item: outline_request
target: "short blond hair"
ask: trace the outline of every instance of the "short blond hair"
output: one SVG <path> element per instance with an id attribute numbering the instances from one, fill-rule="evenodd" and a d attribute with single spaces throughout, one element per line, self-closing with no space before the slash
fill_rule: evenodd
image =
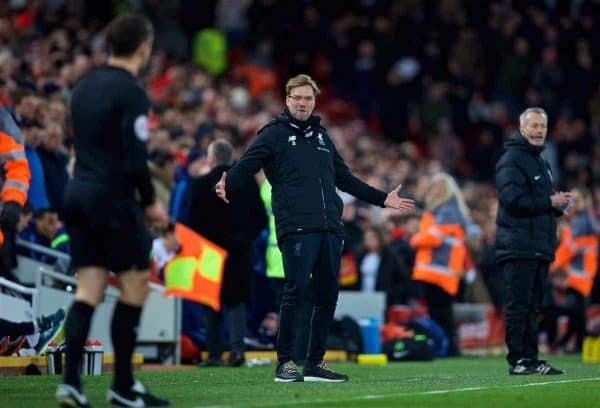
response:
<path id="1" fill-rule="evenodd" d="M 286 84 L 286 95 L 290 95 L 292 89 L 298 87 L 307 85 L 311 87 L 314 91 L 314 95 L 317 96 L 320 94 L 320 90 L 317 85 L 315 81 L 308 75 L 304 74 L 299 74 L 289 79 Z"/>

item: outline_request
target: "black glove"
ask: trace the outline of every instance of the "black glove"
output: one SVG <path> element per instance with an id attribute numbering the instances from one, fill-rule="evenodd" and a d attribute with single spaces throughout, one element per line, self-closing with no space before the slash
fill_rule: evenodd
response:
<path id="1" fill-rule="evenodd" d="M 14 201 L 9 201 L 3 204 L 0 214 L 0 226 L 3 232 L 17 234 L 17 225 L 19 221 L 22 210 L 22 206 L 18 203 Z"/>

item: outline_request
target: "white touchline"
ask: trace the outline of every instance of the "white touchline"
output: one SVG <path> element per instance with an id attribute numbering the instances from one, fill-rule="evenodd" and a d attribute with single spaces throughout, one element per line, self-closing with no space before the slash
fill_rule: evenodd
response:
<path id="1" fill-rule="evenodd" d="M 258 404 L 263 407 L 272 406 L 295 405 L 304 404 L 313 404 L 349 401 L 354 401 L 391 398 L 396 397 L 427 395 L 434 395 L 483 390 L 493 389 L 514 388 L 540 386 L 559 384 L 594 381 L 600 381 L 600 377 L 594 378 L 586 378 L 540 382 L 522 384 L 472 387 L 452 389 L 397 393 L 374 395 L 364 395 L 352 397 L 333 400 L 329 399 L 309 400 L 300 400 L 282 401 L 275 403 L 269 403 L 267 402 Z M 230 408 L 235 405 L 201 405 L 194 408 Z"/>

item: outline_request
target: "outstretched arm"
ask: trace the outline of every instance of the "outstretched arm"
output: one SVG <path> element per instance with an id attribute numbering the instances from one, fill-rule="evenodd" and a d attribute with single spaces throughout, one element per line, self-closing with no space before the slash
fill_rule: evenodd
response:
<path id="1" fill-rule="evenodd" d="M 398 193 L 402 186 L 400 185 L 388 194 L 369 185 L 354 176 L 334 146 L 334 160 L 335 178 L 336 186 L 342 190 L 362 200 L 371 204 L 395 209 L 404 212 L 408 212 L 414 208 L 414 201 L 410 199 L 398 197 Z"/>
<path id="2" fill-rule="evenodd" d="M 227 194 L 240 188 L 247 183 L 251 181 L 253 176 L 260 170 L 273 154 L 273 148 L 271 144 L 271 138 L 268 131 L 262 131 L 251 144 L 248 149 L 236 165 L 233 166 L 227 173 L 223 173 L 220 180 L 215 186 L 215 191 L 220 198 L 229 204 Z"/>
<path id="3" fill-rule="evenodd" d="M 414 207 L 414 200 L 400 197 L 398 194 L 401 188 L 402 188 L 402 184 L 399 184 L 397 188 L 391 191 L 387 196 L 384 202 L 384 206 L 390 208 L 396 209 L 402 212 L 407 212 L 411 211 Z"/>

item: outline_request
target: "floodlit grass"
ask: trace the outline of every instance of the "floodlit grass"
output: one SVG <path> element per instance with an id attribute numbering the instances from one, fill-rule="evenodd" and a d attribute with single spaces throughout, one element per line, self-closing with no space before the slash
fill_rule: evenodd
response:
<path id="1" fill-rule="evenodd" d="M 600 365 L 582 364 L 579 356 L 564 356 L 551 358 L 552 364 L 567 370 L 567 374 L 560 376 L 508 376 L 506 362 L 501 358 L 460 358 L 442 359 L 429 363 L 391 363 L 386 366 L 360 366 L 353 363 L 331 364 L 333 368 L 350 375 L 350 383 L 274 383 L 274 365 L 248 368 L 197 368 L 172 371 L 143 371 L 136 374 L 157 395 L 170 399 L 175 407 L 233 406 L 238 407 L 304 407 L 308 406 L 329 407 L 496 407 L 600 407 Z M 0 407 L 39 407 L 54 406 L 53 392 L 60 379 L 56 376 L 0 377 Z M 105 395 L 111 379 L 110 375 L 85 378 L 85 390 L 95 407 L 106 406 Z"/>

